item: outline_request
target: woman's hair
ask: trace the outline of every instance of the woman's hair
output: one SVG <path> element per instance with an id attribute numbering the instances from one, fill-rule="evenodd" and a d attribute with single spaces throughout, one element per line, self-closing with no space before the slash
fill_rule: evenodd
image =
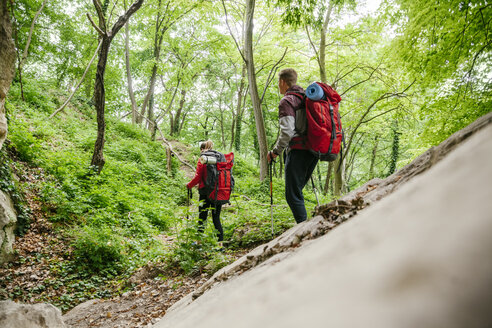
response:
<path id="1" fill-rule="evenodd" d="M 200 149 L 201 151 L 210 150 L 213 148 L 213 142 L 210 140 L 206 140 L 208 141 L 204 141 L 200 143 Z"/>

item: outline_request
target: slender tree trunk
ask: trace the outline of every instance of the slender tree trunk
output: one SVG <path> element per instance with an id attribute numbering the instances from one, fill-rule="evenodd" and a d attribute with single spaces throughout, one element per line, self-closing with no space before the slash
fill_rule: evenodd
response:
<path id="1" fill-rule="evenodd" d="M 208 128 L 208 124 L 209 118 L 207 115 L 205 119 L 205 123 L 206 124 L 202 125 L 204 129 L 205 133 L 205 139 L 208 139 L 208 133 L 209 135 Z"/>
<path id="2" fill-rule="evenodd" d="M 63 104 L 63 105 L 50 115 L 50 119 L 52 118 L 58 113 L 63 110 L 70 101 L 74 95 L 77 91 L 84 80 L 87 73 L 92 65 L 93 62 L 99 52 L 102 42 L 100 42 L 95 52 L 81 78 L 79 82 L 75 87 L 73 91 L 67 99 Z"/>
<path id="3" fill-rule="evenodd" d="M 329 190 L 331 177 L 334 165 L 333 166 L 333 162 L 329 162 L 328 165 L 326 178 L 324 188 L 324 192 L 325 196 L 327 194 Z"/>
<path id="4" fill-rule="evenodd" d="M 4 105 L 6 97 L 10 88 L 11 83 L 14 76 L 14 69 L 16 54 L 15 49 L 15 45 L 12 41 L 12 26 L 6 0 L 0 0 L 0 150 L 2 147 L 8 131 Z"/>
<path id="5" fill-rule="evenodd" d="M 96 25 L 88 13 L 87 15 L 93 26 L 98 32 L 102 42 L 99 54 L 99 59 L 96 72 L 94 95 L 95 106 L 97 115 L 98 130 L 92 158 L 91 165 L 99 174 L 104 166 L 105 162 L 103 154 L 105 131 L 105 96 L 104 75 L 111 43 L 114 37 L 135 11 L 136 11 L 140 8 L 144 0 L 138 0 L 132 4 L 130 8 L 116 21 L 111 30 L 106 30 L 106 24 L 102 6 L 100 0 L 93 0 L 99 19 L 99 26 Z"/>
<path id="6" fill-rule="evenodd" d="M 130 61 L 129 46 L 129 21 L 125 26 L 125 59 L 127 79 L 127 83 L 128 91 L 131 102 L 132 120 L 132 124 L 136 124 L 137 116 L 137 106 L 134 93 L 133 87 L 133 83 L 131 73 Z M 126 0 L 125 2 L 125 10 L 126 8 Z"/>
<path id="7" fill-rule="evenodd" d="M 186 95 L 187 91 L 183 89 L 182 91 L 181 89 L 181 97 L 180 101 L 179 106 L 176 112 L 176 115 L 171 115 L 172 124 L 171 133 L 173 135 L 178 135 L 181 124 L 180 123 L 181 117 L 186 99 Z"/>
<path id="8" fill-rule="evenodd" d="M 220 110 L 220 119 L 221 137 L 222 145 L 223 149 L 226 149 L 225 133 L 224 128 L 224 123 L 223 110 Z"/>
<path id="9" fill-rule="evenodd" d="M 237 95 L 237 101 L 236 112 L 235 123 L 232 128 L 235 130 L 231 139 L 231 150 L 234 144 L 235 151 L 240 151 L 241 135 L 241 129 L 244 105 L 243 104 L 244 94 L 243 96 L 245 85 L 246 70 L 246 66 L 243 62 L 242 71 L 240 84 L 239 89 Z"/>
<path id="10" fill-rule="evenodd" d="M 343 179 L 344 173 L 344 162 L 341 158 L 341 156 L 338 156 L 334 164 L 335 173 L 334 180 L 334 196 L 336 197 L 340 197 L 343 191 L 344 183 Z"/>
<path id="11" fill-rule="evenodd" d="M 322 83 L 327 83 L 326 66 L 326 36 L 328 31 L 328 27 L 331 19 L 331 15 L 333 10 L 333 2 L 334 1 L 330 0 L 323 25 L 321 30 L 320 37 L 320 44 L 319 48 L 318 61 L 320 73 L 320 78 Z M 343 179 L 342 170 L 335 164 L 335 170 L 334 174 L 335 178 L 335 195 L 341 195 L 341 187 L 343 184 Z M 328 191 L 331 177 L 331 172 L 333 171 L 334 165 L 330 162 L 328 169 L 324 189 L 325 195 Z"/>
<path id="12" fill-rule="evenodd" d="M 141 108 L 140 115 L 137 119 L 137 123 L 140 124 L 145 116 L 148 104 L 151 98 L 154 94 L 155 82 L 156 82 L 158 65 L 160 58 L 161 47 L 163 39 L 164 34 L 168 27 L 165 26 L 161 29 L 160 27 L 162 23 L 161 18 L 161 5 L 162 1 L 159 0 L 157 17 L 155 23 L 154 48 L 154 63 L 151 76 L 149 83 L 149 88 Z M 150 125 L 147 126 L 150 128 Z"/>
<path id="13" fill-rule="evenodd" d="M 174 122 L 175 122 L 174 118 L 174 114 L 171 112 L 169 116 L 170 130 L 171 135 L 172 133 L 173 130 L 174 132 Z"/>
<path id="14" fill-rule="evenodd" d="M 104 77 L 111 40 L 109 37 L 103 37 L 100 51 L 96 74 L 94 94 L 94 98 L 97 115 L 97 123 L 98 127 L 97 132 L 97 136 L 95 144 L 93 156 L 91 161 L 91 165 L 99 174 L 105 164 L 105 160 L 103 154 L 105 130 L 105 96 Z"/>
<path id="15" fill-rule="evenodd" d="M 158 58 L 156 58 L 156 62 L 153 67 L 151 77 L 149 83 L 149 88 L 141 108 L 140 114 L 137 120 L 137 123 L 142 123 L 143 119 L 145 116 L 149 102 L 154 93 L 155 84 L 157 75 L 157 70 L 158 66 L 157 64 Z"/>
<path id="16" fill-rule="evenodd" d="M 369 179 L 373 179 L 374 177 L 374 169 L 376 158 L 378 147 L 379 141 L 379 137 L 377 134 L 374 139 L 374 147 L 373 147 L 371 160 L 369 172 Z"/>
<path id="17" fill-rule="evenodd" d="M 322 28 L 320 39 L 319 60 L 320 76 L 321 82 L 325 83 L 327 82 L 326 69 L 326 36 L 331 15 L 333 7 L 333 5 L 332 1 L 330 1 Z"/>
<path id="18" fill-rule="evenodd" d="M 165 33 L 170 27 L 191 11 L 196 7 L 196 3 L 189 7 L 185 12 L 181 14 L 173 20 L 175 9 L 170 8 L 171 1 L 166 1 L 165 9 L 162 13 L 162 0 L 158 0 L 158 9 L 155 23 L 154 46 L 154 64 L 149 84 L 149 88 L 141 108 L 140 114 L 137 119 L 137 123 L 140 124 L 145 116 L 145 115 L 150 99 L 154 94 L 155 84 L 157 76 L 158 64 L 159 66 L 161 48 Z"/>
<path id="19" fill-rule="evenodd" d="M 30 45 L 32 38 L 33 33 L 34 31 L 34 27 L 36 23 L 37 19 L 42 11 L 47 1 L 48 0 L 44 0 L 41 6 L 37 12 L 36 13 L 31 25 L 30 30 L 26 44 L 24 50 L 21 60 L 19 64 L 19 71 L 21 71 L 25 62 L 27 58 Z"/>
<path id="20" fill-rule="evenodd" d="M 151 134 L 151 141 L 155 141 L 157 126 L 157 121 L 154 112 L 154 94 L 152 94 L 150 99 L 149 102 L 148 121 L 148 129 L 150 130 Z"/>
<path id="21" fill-rule="evenodd" d="M 36 13 L 31 24 L 30 30 L 28 36 L 22 57 L 21 58 L 19 54 L 18 56 L 18 68 L 19 82 L 21 89 L 21 97 L 24 102 L 24 93 L 22 77 L 22 72 L 23 66 L 27 58 L 29 49 L 31 43 L 32 37 L 34 31 L 34 27 L 39 16 L 45 5 L 47 1 L 48 0 L 44 0 L 41 6 L 37 12 Z"/>
<path id="22" fill-rule="evenodd" d="M 159 1 L 159 11 L 156 18 L 155 27 L 156 28 L 154 38 L 154 63 L 151 76 L 149 83 L 149 88 L 141 108 L 140 115 L 137 119 L 137 123 L 141 123 L 145 115 L 147 108 L 149 102 L 154 93 L 155 84 L 157 76 L 158 63 L 160 58 L 160 54 L 163 37 L 164 32 L 160 33 L 159 25 L 161 16 L 160 18 L 161 1 Z"/>
<path id="23" fill-rule="evenodd" d="M 262 181 L 267 177 L 268 166 L 266 157 L 268 152 L 265 128 L 260 99 L 258 93 L 255 68 L 253 57 L 253 21 L 255 5 L 255 0 L 247 0 L 246 9 L 246 23 L 245 46 L 245 58 L 247 67 L 249 87 L 254 112 L 259 149 L 260 171 L 260 180 Z"/>
<path id="24" fill-rule="evenodd" d="M 393 127 L 393 136 L 392 151 L 390 161 L 390 165 L 388 173 L 388 176 L 394 173 L 396 169 L 396 165 L 399 157 L 399 137 L 400 133 L 398 130 L 398 122 L 394 120 Z"/>
<path id="25" fill-rule="evenodd" d="M 178 131 L 178 136 L 179 136 L 181 131 L 182 131 L 186 118 L 186 117 L 188 113 L 189 107 L 188 110 L 184 113 L 183 114 L 180 125 Z"/>
<path id="26" fill-rule="evenodd" d="M 171 150 L 168 146 L 166 149 L 167 167 L 167 172 L 170 173 L 171 173 L 172 165 L 172 161 Z"/>
<path id="27" fill-rule="evenodd" d="M 224 92 L 225 85 L 226 83 L 224 79 L 220 92 L 219 101 L 219 108 L 220 118 L 219 120 L 221 136 L 222 148 L 225 149 L 226 147 L 225 140 L 224 125 L 223 108 L 222 110 L 223 102 L 223 97 L 221 96 L 225 93 Z"/>

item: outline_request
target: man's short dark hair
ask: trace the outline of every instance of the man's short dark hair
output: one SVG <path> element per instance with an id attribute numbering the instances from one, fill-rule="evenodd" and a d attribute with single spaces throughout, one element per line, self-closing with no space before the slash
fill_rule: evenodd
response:
<path id="1" fill-rule="evenodd" d="M 281 70 L 279 74 L 279 79 L 281 79 L 286 82 L 289 87 L 290 87 L 296 84 L 297 80 L 297 73 L 294 69 L 290 68 L 286 68 L 286 69 Z"/>

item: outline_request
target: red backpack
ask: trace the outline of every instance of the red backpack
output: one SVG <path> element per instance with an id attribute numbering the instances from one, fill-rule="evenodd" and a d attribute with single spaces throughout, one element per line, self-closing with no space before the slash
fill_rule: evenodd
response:
<path id="1" fill-rule="evenodd" d="M 206 174 L 204 179 L 205 189 L 205 193 L 210 201 L 217 204 L 224 204 L 229 202 L 230 196 L 233 191 L 234 185 L 234 178 L 232 175 L 232 168 L 234 164 L 234 153 L 225 154 L 225 155 L 217 151 L 209 150 L 202 154 L 208 157 L 215 157 L 215 164 L 206 163 Z"/>
<path id="2" fill-rule="evenodd" d="M 344 138 L 339 110 L 339 103 L 342 99 L 335 90 L 325 83 L 315 82 L 324 90 L 324 95 L 323 99 L 317 100 L 312 100 L 303 94 L 291 92 L 287 93 L 302 98 L 303 101 L 300 107 L 296 112 L 296 129 L 300 136 L 299 140 L 293 140 L 292 149 L 297 149 L 296 144 L 301 145 L 309 150 L 322 161 L 334 161 L 341 150 L 341 144 Z"/>

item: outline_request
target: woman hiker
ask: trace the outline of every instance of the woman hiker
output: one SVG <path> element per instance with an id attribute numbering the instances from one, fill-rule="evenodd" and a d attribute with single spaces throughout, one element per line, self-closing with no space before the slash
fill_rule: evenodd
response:
<path id="1" fill-rule="evenodd" d="M 189 189 L 193 188 L 195 185 L 199 184 L 199 212 L 198 231 L 203 233 L 204 229 L 204 224 L 207 218 L 208 214 L 208 210 L 211 209 L 212 213 L 213 222 L 216 230 L 218 231 L 217 235 L 220 246 L 222 246 L 223 236 L 223 229 L 220 220 L 220 215 L 222 204 L 216 204 L 212 201 L 208 200 L 207 196 L 205 192 L 205 181 L 207 172 L 206 165 L 201 163 L 199 158 L 197 165 L 196 172 L 194 178 L 185 186 Z M 210 139 L 200 144 L 200 150 L 202 154 L 207 151 L 211 151 L 213 147 L 213 143 Z"/>

